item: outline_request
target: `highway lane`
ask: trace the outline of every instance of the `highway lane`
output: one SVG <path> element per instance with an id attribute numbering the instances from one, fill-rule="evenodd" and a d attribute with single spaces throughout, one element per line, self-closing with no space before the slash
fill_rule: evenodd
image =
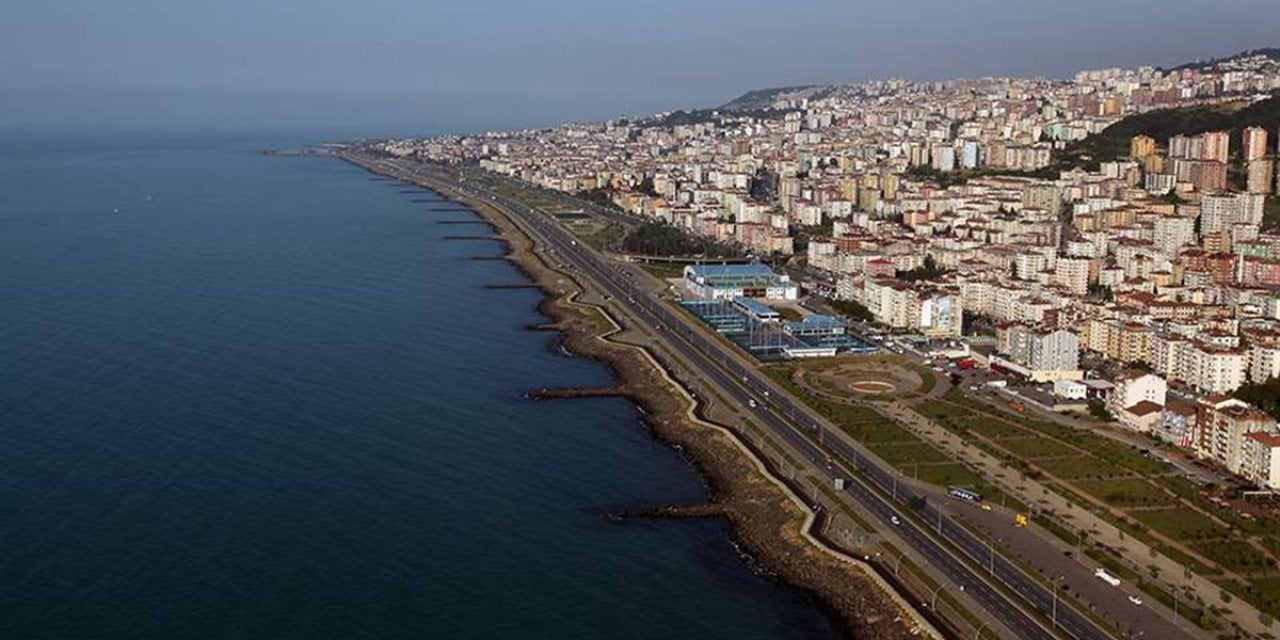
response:
<path id="1" fill-rule="evenodd" d="M 905 540 L 944 571 L 953 582 L 966 585 L 971 596 L 980 601 L 1023 638 L 1052 638 L 1038 622 L 1014 606 L 997 591 L 920 530 L 917 524 L 855 478 L 848 478 L 853 481 L 846 485 L 854 496 L 885 520 L 896 517 L 905 525 L 898 528 L 909 533 Z M 572 238 L 557 224 L 517 203 L 476 191 L 464 185 L 456 184 L 457 188 L 473 196 L 495 200 L 518 213 L 565 257 L 570 257 L 607 292 L 620 301 L 624 300 L 655 325 L 686 326 L 686 318 L 679 317 L 663 304 L 651 298 L 614 270 L 602 265 L 599 257 Z M 745 407 L 754 391 L 743 388 L 739 379 L 725 374 L 704 352 L 720 351 L 720 366 L 733 368 L 733 372 L 755 383 L 756 392 L 769 398 L 769 383 L 731 359 L 714 343 L 692 327 L 685 326 L 684 339 L 671 341 L 687 360 L 701 364 L 698 368 L 710 376 Z M 762 405 L 758 414 L 772 431 L 806 454 L 820 469 L 825 468 L 826 455 L 808 439 L 793 429 L 779 416 Z M 866 464 L 868 458 L 850 450 L 848 458 L 862 463 L 865 470 L 883 485 L 887 477 L 891 484 L 892 477 L 876 466 Z M 812 430 L 823 441 L 840 442 L 838 438 L 829 438 L 816 421 L 810 421 L 802 427 Z M 1082 638 L 1106 638 L 1106 635 L 1075 635 Z M 795 412 L 795 405 L 783 398 L 790 412 Z M 855 487 L 861 488 L 861 492 L 852 492 Z M 771 398 L 780 398 L 775 392 Z"/>
<path id="2" fill-rule="evenodd" d="M 867 481 L 873 482 L 887 493 L 896 485 L 894 472 L 843 439 L 830 436 L 821 422 L 805 408 L 775 390 L 772 382 L 725 353 L 725 347 L 692 326 L 691 321 L 652 296 L 573 238 L 558 224 L 519 203 L 454 182 L 453 186 L 473 197 L 491 200 L 520 215 L 521 219 L 536 230 L 546 244 L 571 261 L 638 318 L 652 326 L 681 327 L 667 343 L 744 407 L 757 397 L 769 398 L 755 407 L 757 419 L 828 474 L 828 478 L 845 477 L 847 494 L 886 522 L 896 516 L 901 523 L 894 532 L 952 582 L 964 586 L 966 592 L 1022 638 L 1054 638 L 1042 624 L 989 582 L 993 579 L 1006 583 L 1019 598 L 1048 615 L 1055 608 L 1054 595 L 991 547 L 928 504 L 920 513 L 923 523 L 909 516 L 903 505 L 912 497 L 902 488 L 895 499 L 878 494 Z M 1058 626 L 1071 638 L 1102 640 L 1112 637 L 1061 599 L 1056 602 Z M 827 455 L 813 439 L 831 448 L 838 456 L 862 471 L 866 478 L 841 473 L 839 467 L 827 468 Z M 933 537 L 929 523 L 940 519 L 941 536 L 970 558 L 968 565 Z"/>

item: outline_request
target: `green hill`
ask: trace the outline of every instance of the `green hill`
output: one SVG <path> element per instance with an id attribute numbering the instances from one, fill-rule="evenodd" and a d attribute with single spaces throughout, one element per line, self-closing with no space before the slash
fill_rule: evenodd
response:
<path id="1" fill-rule="evenodd" d="M 815 85 L 801 85 L 797 86 L 769 88 L 750 91 L 717 108 L 721 110 L 734 111 L 754 111 L 770 108 L 773 102 L 784 94 L 796 94 L 815 99 L 825 96 L 831 91 L 832 87 Z"/>
<path id="2" fill-rule="evenodd" d="M 1249 126 L 1262 126 L 1274 135 L 1280 125 L 1280 96 L 1274 96 L 1252 104 L 1242 102 L 1163 109 L 1127 117 L 1113 124 L 1102 131 L 1070 144 L 1056 156 L 1055 162 L 1060 168 L 1080 167 L 1095 170 L 1100 162 L 1128 157 L 1131 138 L 1137 135 L 1147 135 L 1155 139 L 1158 145 L 1165 146 L 1169 137 L 1176 135 L 1192 135 L 1210 131 L 1231 130 L 1231 150 L 1234 156 L 1240 153 L 1242 129 Z"/>
<path id="3" fill-rule="evenodd" d="M 1187 63 L 1169 69 L 1169 71 L 1178 71 L 1186 69 L 1190 69 L 1203 70 L 1210 69 L 1219 64 L 1256 56 L 1263 56 L 1275 60 L 1280 60 L 1280 48 L 1276 47 L 1266 47 L 1257 49 L 1249 50 L 1220 58 L 1216 58 L 1206 61 L 1199 61 Z"/>

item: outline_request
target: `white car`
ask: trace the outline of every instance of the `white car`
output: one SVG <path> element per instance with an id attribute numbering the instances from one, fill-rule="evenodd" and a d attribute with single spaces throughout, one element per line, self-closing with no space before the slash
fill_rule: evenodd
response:
<path id="1" fill-rule="evenodd" d="M 1128 600 L 1133 604 L 1140 607 L 1143 603 L 1142 599 L 1134 595 L 1129 595 Z"/>
<path id="2" fill-rule="evenodd" d="M 893 525 L 900 525 L 901 523 L 900 519 L 896 516 L 891 516 L 890 521 Z"/>

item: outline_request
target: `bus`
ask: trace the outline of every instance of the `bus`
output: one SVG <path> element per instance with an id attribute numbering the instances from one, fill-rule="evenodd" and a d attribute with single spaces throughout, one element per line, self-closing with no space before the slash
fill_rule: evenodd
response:
<path id="1" fill-rule="evenodd" d="M 952 497 L 977 504 L 983 503 L 983 499 L 982 495 L 974 491 L 963 487 L 955 486 L 949 486 L 947 489 L 948 494 Z"/>

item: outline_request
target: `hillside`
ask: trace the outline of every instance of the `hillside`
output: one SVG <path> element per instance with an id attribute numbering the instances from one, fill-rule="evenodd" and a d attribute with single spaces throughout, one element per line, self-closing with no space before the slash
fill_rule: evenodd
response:
<path id="1" fill-rule="evenodd" d="M 1178 71 L 1186 69 L 1204 70 L 1213 68 L 1217 65 L 1258 56 L 1263 56 L 1276 60 L 1280 60 L 1280 48 L 1276 47 L 1268 47 L 1257 49 L 1244 51 L 1233 55 L 1220 58 L 1216 58 L 1206 61 L 1197 61 L 1183 64 L 1168 70 L 1171 71 Z"/>
<path id="2" fill-rule="evenodd" d="M 734 111 L 751 111 L 771 108 L 774 102 L 785 97 L 796 98 L 813 97 L 818 94 L 824 94 L 830 91 L 831 87 L 812 85 L 801 85 L 799 86 L 768 88 L 749 91 L 717 108 L 721 110 Z"/>
<path id="3" fill-rule="evenodd" d="M 722 107 L 714 109 L 679 110 L 639 120 L 633 123 L 640 127 L 670 127 L 718 122 L 746 118 L 770 119 L 783 117 L 786 113 L 795 109 L 785 109 L 777 110 L 765 107 L 757 108 L 745 108 L 729 109 Z"/>
<path id="4" fill-rule="evenodd" d="M 1131 137 L 1138 135 L 1151 135 L 1162 147 L 1172 135 L 1189 135 L 1218 130 L 1231 130 L 1231 149 L 1233 154 L 1238 154 L 1241 147 L 1241 131 L 1248 126 L 1260 126 L 1275 132 L 1280 125 L 1280 96 L 1273 97 L 1247 106 L 1244 102 L 1205 106 L 1196 106 L 1157 110 L 1124 118 L 1098 133 L 1070 144 L 1055 158 L 1055 164 L 1063 168 L 1076 167 L 1095 169 L 1100 162 L 1127 157 Z"/>

